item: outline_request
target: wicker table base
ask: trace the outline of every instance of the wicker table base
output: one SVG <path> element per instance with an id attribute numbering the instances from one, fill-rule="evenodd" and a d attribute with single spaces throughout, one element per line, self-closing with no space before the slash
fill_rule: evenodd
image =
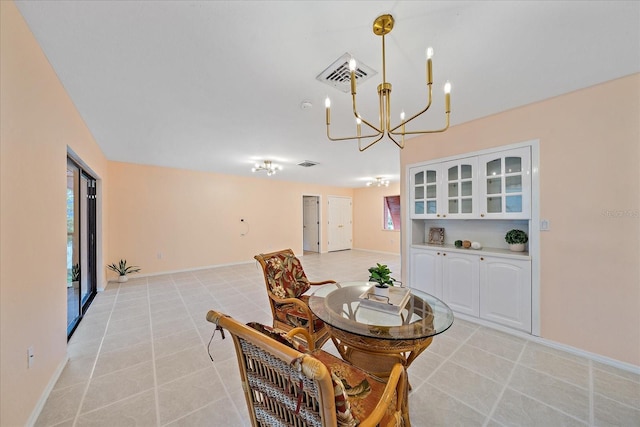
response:
<path id="1" fill-rule="evenodd" d="M 331 332 L 331 339 L 343 359 L 358 367 L 363 369 L 380 378 L 388 379 L 392 368 L 396 363 L 400 363 L 406 368 L 432 343 L 433 337 L 407 340 L 392 340 L 380 338 L 373 338 L 352 334 L 336 328 L 329 327 Z M 411 387 L 407 379 L 407 390 L 405 394 L 406 401 L 404 407 L 406 411 L 405 420 L 409 421 L 408 393 Z"/>

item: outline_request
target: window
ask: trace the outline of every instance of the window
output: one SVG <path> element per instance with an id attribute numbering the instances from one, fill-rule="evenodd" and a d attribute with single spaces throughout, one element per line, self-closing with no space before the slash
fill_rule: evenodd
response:
<path id="1" fill-rule="evenodd" d="M 400 230 L 401 225 L 400 202 L 400 198 L 399 194 L 394 196 L 384 196 L 384 230 Z"/>

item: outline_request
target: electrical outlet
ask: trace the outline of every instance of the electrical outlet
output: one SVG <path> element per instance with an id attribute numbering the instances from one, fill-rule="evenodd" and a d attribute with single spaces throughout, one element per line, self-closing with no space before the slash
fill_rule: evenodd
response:
<path id="1" fill-rule="evenodd" d="M 158 260 L 162 259 L 163 255 L 162 252 L 158 252 L 157 255 L 157 259 L 160 259 Z"/>
<path id="2" fill-rule="evenodd" d="M 550 229 L 550 221 L 546 219 L 542 219 L 540 222 L 540 230 L 543 231 L 549 231 Z"/>
<path id="3" fill-rule="evenodd" d="M 33 364 L 34 358 L 35 356 L 33 346 L 29 346 L 27 350 L 28 362 L 28 368 L 31 368 Z"/>

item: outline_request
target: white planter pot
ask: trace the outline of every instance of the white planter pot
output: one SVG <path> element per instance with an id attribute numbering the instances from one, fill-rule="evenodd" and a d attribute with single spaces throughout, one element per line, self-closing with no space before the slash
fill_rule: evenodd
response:
<path id="1" fill-rule="evenodd" d="M 118 281 L 119 283 L 123 283 L 128 281 L 128 277 L 126 275 L 122 275 L 118 277 Z"/>
<path id="2" fill-rule="evenodd" d="M 373 287 L 374 293 L 374 295 L 379 296 L 385 297 L 389 297 L 389 287 L 381 287 L 375 286 Z"/>
<path id="3" fill-rule="evenodd" d="M 525 249 L 525 244 L 521 243 L 519 244 L 510 244 L 509 247 L 510 250 L 516 252 L 523 252 Z"/>

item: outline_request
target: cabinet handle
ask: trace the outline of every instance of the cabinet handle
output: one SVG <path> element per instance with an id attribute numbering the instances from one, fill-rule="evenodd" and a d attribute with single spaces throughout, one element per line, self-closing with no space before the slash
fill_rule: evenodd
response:
<path id="1" fill-rule="evenodd" d="M 479 216 L 483 217 L 486 215 L 482 214 Z"/>
<path id="2" fill-rule="evenodd" d="M 485 258 L 481 257 L 480 260 L 483 261 L 484 259 Z"/>
<path id="3" fill-rule="evenodd" d="M 448 254 L 444 253 L 443 252 L 443 256 L 446 256 Z"/>
<path id="4" fill-rule="evenodd" d="M 443 214 L 443 217 L 446 217 L 446 214 Z"/>
<path id="5" fill-rule="evenodd" d="M 440 217 L 440 214 L 437 214 L 437 217 Z"/>
<path id="6" fill-rule="evenodd" d="M 437 252 L 437 255 L 440 255 L 440 252 Z"/>

